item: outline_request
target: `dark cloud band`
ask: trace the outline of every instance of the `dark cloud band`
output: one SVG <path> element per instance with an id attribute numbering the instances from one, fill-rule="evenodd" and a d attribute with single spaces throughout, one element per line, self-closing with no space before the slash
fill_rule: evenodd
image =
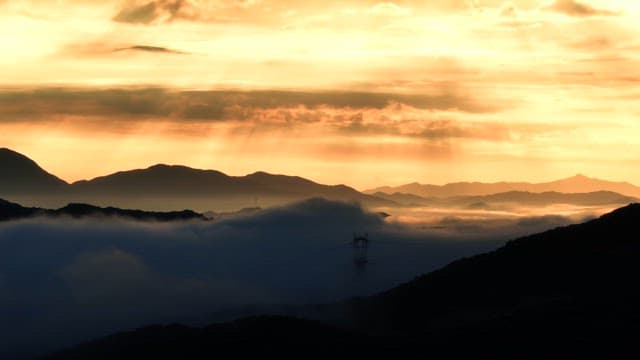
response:
<path id="1" fill-rule="evenodd" d="M 113 52 L 134 51 L 143 52 L 156 53 L 179 54 L 188 54 L 184 52 L 163 47 L 144 45 L 136 45 L 114 49 Z"/>
<path id="2" fill-rule="evenodd" d="M 469 97 L 449 94 L 435 95 L 376 93 L 331 91 L 321 92 L 279 91 L 172 91 L 161 88 L 127 89 L 123 88 L 98 90 L 59 88 L 44 88 L 32 90 L 11 90 L 0 92 L 0 119 L 7 121 L 33 119 L 55 115 L 154 117 L 160 117 L 189 120 L 245 120 L 253 117 L 255 110 L 303 107 L 309 109 L 317 109 L 324 106 L 339 109 L 381 109 L 394 104 L 401 104 L 424 110 L 453 110 L 471 113 L 491 112 L 496 110 L 478 103 Z M 168 51 L 163 48 L 143 51 Z"/>
<path id="3" fill-rule="evenodd" d="M 556 0 L 554 4 L 550 8 L 551 10 L 566 14 L 566 15 L 578 17 L 597 16 L 608 16 L 617 15 L 618 13 L 608 10 L 603 9 L 599 9 L 583 3 L 573 0 Z"/>

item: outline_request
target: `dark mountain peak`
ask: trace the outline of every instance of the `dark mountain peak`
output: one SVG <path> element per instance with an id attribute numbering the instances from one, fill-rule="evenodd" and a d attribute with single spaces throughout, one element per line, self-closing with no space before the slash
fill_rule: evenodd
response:
<path id="1" fill-rule="evenodd" d="M 0 148 L 0 188 L 3 195 L 24 194 L 42 193 L 52 191 L 57 191 L 63 188 L 68 184 L 64 181 L 50 174 L 40 167 L 36 162 L 20 153 L 6 148 Z"/>
<path id="2" fill-rule="evenodd" d="M 134 171 L 153 173 L 164 173 L 168 174 L 173 173 L 184 175 L 182 174 L 198 174 L 203 173 L 225 175 L 225 174 L 219 171 L 215 170 L 210 170 L 198 169 L 182 165 L 156 164 L 145 169 L 135 170 L 131 170 Z"/>
<path id="3" fill-rule="evenodd" d="M 285 175 L 281 174 L 274 174 L 263 171 L 258 171 L 242 177 L 246 179 L 266 181 L 278 179 L 287 179 L 293 181 L 309 183 L 313 183 L 312 181 L 298 176 Z"/>
<path id="4" fill-rule="evenodd" d="M 145 169 L 137 170 L 132 171 L 137 171 L 141 174 L 152 175 L 175 176 L 191 176 L 195 177 L 201 175 L 222 177 L 226 178 L 229 176 L 217 170 L 209 170 L 193 168 L 188 166 L 180 165 L 156 164 Z"/>
<path id="5" fill-rule="evenodd" d="M 9 154 L 13 155 L 14 154 L 19 156 L 23 156 L 23 155 L 8 148 L 4 147 L 0 147 L 0 156 L 4 155 L 5 154 Z"/>
<path id="6" fill-rule="evenodd" d="M 5 147 L 0 147 L 0 154 L 5 154 L 5 153 L 9 154 L 13 154 L 15 155 L 24 157 L 25 156 L 15 151 Z"/>
<path id="7" fill-rule="evenodd" d="M 36 163 L 36 162 L 21 154 L 10 149 L 6 148 L 0 148 L 0 166 L 6 166 L 10 167 L 9 170 L 13 170 L 30 169 L 36 170 L 38 169 L 42 170 Z"/>
<path id="8" fill-rule="evenodd" d="M 161 163 L 160 164 L 156 164 L 148 167 L 147 170 L 161 170 L 168 169 L 173 167 L 175 166 L 167 164 Z"/>
<path id="9" fill-rule="evenodd" d="M 275 175 L 264 171 L 257 171 L 253 173 L 252 173 L 246 176 L 249 177 L 266 177 L 273 176 Z"/>
<path id="10" fill-rule="evenodd" d="M 244 176 L 238 177 L 239 179 L 243 179 L 250 182 L 256 182 L 268 184 L 275 184 L 279 182 L 284 182 L 289 185 L 297 185 L 302 184 L 306 185 L 311 184 L 317 184 L 312 181 L 298 176 L 285 175 L 281 174 L 274 174 L 263 171 L 258 171 L 251 174 Z"/>
<path id="11" fill-rule="evenodd" d="M 107 185 L 113 186 L 117 185 L 122 186 L 148 186 L 153 187 L 159 184 L 168 185 L 186 185 L 205 180 L 211 180 L 211 176 L 220 179 L 229 177 L 225 174 L 215 170 L 205 170 L 197 169 L 181 165 L 156 164 L 144 169 L 137 169 L 121 171 L 108 175 L 99 177 L 86 181 L 77 181 L 74 185 L 88 186 Z"/>
<path id="12" fill-rule="evenodd" d="M 174 165 L 168 164 L 160 163 L 148 167 L 146 170 L 166 171 L 169 170 L 181 170 L 198 171 L 197 169 L 182 165 Z"/>

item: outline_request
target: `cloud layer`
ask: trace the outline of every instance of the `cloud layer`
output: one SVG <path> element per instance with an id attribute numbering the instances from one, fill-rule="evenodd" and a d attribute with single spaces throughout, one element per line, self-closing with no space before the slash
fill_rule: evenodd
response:
<path id="1" fill-rule="evenodd" d="M 102 90 L 63 88 L 43 88 L 34 90 L 0 91 L 0 118 L 6 121 L 63 114 L 67 115 L 128 117 L 170 117 L 180 119 L 225 120 L 245 120 L 255 115 L 255 111 L 310 109 L 353 109 L 358 110 L 383 109 L 392 105 L 404 105 L 421 110 L 456 110 L 473 113 L 493 112 L 497 110 L 468 96 L 452 94 L 403 94 L 345 91 L 177 91 L 163 88 L 118 88 Z M 176 53 L 177 51 L 159 47 L 147 46 L 134 46 L 116 49 L 116 51 L 138 51 L 168 53 Z"/>
<path id="2" fill-rule="evenodd" d="M 114 52 L 131 51 L 137 51 L 155 53 L 179 54 L 186 54 L 183 52 L 163 47 L 144 45 L 134 45 L 126 47 L 118 48 L 113 50 Z"/>
<path id="3" fill-rule="evenodd" d="M 586 16 L 612 16 L 620 13 L 618 13 L 613 11 L 596 8 L 584 3 L 579 2 L 574 0 L 556 0 L 554 4 L 550 7 L 554 10 L 571 16 L 583 17 Z"/>
<path id="4" fill-rule="evenodd" d="M 544 229 L 569 221 L 556 218 L 502 223 L 482 222 L 465 227 L 462 220 L 451 220 L 432 230 L 417 230 L 398 224 L 386 223 L 377 215 L 365 212 L 358 206 L 315 199 L 285 207 L 264 211 L 255 215 L 235 218 L 209 224 L 148 224 L 119 221 L 68 221 L 40 219 L 0 224 L 0 235 L 0 334 L 4 338 L 0 351 L 25 350 L 38 351 L 150 323 L 182 321 L 208 322 L 214 320 L 213 313 L 246 305 L 289 303 L 319 303 L 378 292 L 441 266 L 457 258 L 489 250 L 498 246 L 508 237 Z M 354 232 L 368 232 L 371 239 L 370 264 L 359 271 L 352 263 L 351 237 Z"/>

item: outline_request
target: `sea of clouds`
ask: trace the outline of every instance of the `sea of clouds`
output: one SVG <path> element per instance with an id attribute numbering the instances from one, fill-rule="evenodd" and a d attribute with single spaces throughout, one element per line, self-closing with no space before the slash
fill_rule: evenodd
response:
<path id="1" fill-rule="evenodd" d="M 266 304 L 312 304 L 332 302 L 352 297 L 377 293 L 445 265 L 451 261 L 497 248 L 512 236 L 539 231 L 570 222 L 562 217 L 546 217 L 495 224 L 472 223 L 467 227 L 455 220 L 451 227 L 419 228 L 389 221 L 354 204 L 312 199 L 290 205 L 211 222 L 154 223 L 133 222 L 120 219 L 94 219 L 84 220 L 39 218 L 0 224 L 0 336 L 0 354 L 32 354 L 73 344 L 115 332 L 155 323 L 215 321 L 215 314 L 243 306 Z M 354 233 L 367 233 L 370 239 L 369 263 L 362 267 L 354 266 L 351 242 Z"/>

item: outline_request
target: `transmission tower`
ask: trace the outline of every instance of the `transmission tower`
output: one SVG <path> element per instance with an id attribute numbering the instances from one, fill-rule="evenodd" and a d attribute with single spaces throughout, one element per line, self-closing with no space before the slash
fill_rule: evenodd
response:
<path id="1" fill-rule="evenodd" d="M 369 240 L 368 235 L 366 232 L 364 235 L 360 235 L 354 234 L 353 239 L 353 260 L 356 267 L 361 267 L 365 266 L 368 262 L 368 250 Z"/>

